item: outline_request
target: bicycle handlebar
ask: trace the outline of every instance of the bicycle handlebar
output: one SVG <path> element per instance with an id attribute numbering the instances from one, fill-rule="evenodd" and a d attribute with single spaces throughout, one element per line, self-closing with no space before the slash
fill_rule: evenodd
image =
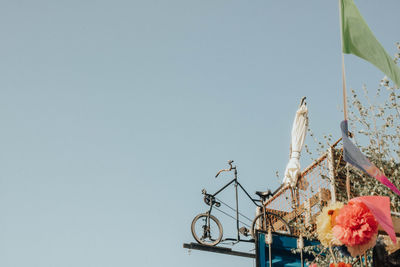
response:
<path id="1" fill-rule="evenodd" d="M 219 175 L 219 174 L 225 171 L 231 171 L 232 169 L 236 169 L 236 166 L 232 166 L 233 161 L 234 162 L 233 160 L 229 160 L 228 163 L 230 166 L 230 168 L 228 169 L 222 169 L 219 171 L 218 172 L 215 177 L 216 179 Z"/>

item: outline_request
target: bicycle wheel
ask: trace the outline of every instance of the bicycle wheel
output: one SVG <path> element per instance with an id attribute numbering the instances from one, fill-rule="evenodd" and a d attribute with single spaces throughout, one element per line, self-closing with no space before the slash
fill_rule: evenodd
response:
<path id="1" fill-rule="evenodd" d="M 216 217 L 212 216 L 207 213 L 203 213 L 196 216 L 193 220 L 191 226 L 192 235 L 198 243 L 205 245 L 214 246 L 218 244 L 221 241 L 223 233 L 222 226 Z"/>
<path id="2" fill-rule="evenodd" d="M 289 226 L 287 222 L 277 214 L 266 212 L 266 222 L 264 225 L 264 218 L 263 213 L 260 214 L 256 216 L 252 223 L 251 230 L 251 234 L 254 239 L 256 230 L 262 230 L 266 232 L 268 232 L 270 228 L 272 233 L 292 234 Z M 266 226 L 266 229 L 264 229 L 264 226 Z"/>

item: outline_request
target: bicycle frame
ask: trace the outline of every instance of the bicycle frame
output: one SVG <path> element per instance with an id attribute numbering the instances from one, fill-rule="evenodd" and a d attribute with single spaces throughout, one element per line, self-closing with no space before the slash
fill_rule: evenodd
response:
<path id="1" fill-rule="evenodd" d="M 231 168 L 234 170 L 234 179 L 233 179 L 221 188 L 215 193 L 210 196 L 214 197 L 217 196 L 220 192 L 224 191 L 226 188 L 232 184 L 234 184 L 235 188 L 236 211 L 236 223 L 237 237 L 236 239 L 232 238 L 227 238 L 223 240 L 228 241 L 235 241 L 240 242 L 238 241 L 249 242 L 253 242 L 255 241 L 244 239 L 240 239 L 239 224 L 239 207 L 238 192 L 238 188 L 239 186 L 249 199 L 258 207 L 259 207 L 263 208 L 264 212 L 264 216 L 265 214 L 265 209 L 260 205 L 256 202 L 261 202 L 261 200 L 255 199 L 253 199 L 239 182 L 237 178 L 237 171 L 236 166 Z M 210 215 L 212 210 L 213 205 L 214 204 L 210 203 L 210 208 L 208 212 Z"/>

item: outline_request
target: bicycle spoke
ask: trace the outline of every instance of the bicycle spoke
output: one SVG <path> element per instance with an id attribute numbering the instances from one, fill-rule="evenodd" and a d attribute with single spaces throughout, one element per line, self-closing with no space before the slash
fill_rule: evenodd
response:
<path id="1" fill-rule="evenodd" d="M 251 230 L 252 235 L 254 238 L 256 230 L 263 230 L 267 232 L 271 231 L 272 232 L 286 234 L 291 234 L 291 232 L 290 228 L 285 220 L 278 215 L 273 213 L 268 212 L 265 214 L 265 220 L 263 215 L 264 214 L 260 214 L 253 222 Z"/>
<path id="2" fill-rule="evenodd" d="M 222 229 L 218 222 L 217 222 L 215 217 L 207 215 L 208 214 L 202 214 L 198 216 L 198 219 L 195 219 L 192 224 L 192 232 L 195 237 L 196 240 L 201 243 L 207 245 L 214 245 L 218 243 L 221 239 L 222 237 Z"/>

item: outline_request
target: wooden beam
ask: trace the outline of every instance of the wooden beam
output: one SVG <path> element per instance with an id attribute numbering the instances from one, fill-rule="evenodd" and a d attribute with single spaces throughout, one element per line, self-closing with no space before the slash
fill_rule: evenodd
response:
<path id="1" fill-rule="evenodd" d="M 215 246 L 209 246 L 196 243 L 183 243 L 183 248 L 199 250 L 204 251 L 217 253 L 243 257 L 252 258 L 256 258 L 255 254 L 237 251 L 234 251 L 230 248 Z"/>
<path id="2" fill-rule="evenodd" d="M 396 234 L 396 236 L 400 236 L 400 218 L 397 216 L 392 216 L 392 219 L 394 230 Z M 384 234 L 385 235 L 386 233 L 383 228 L 382 228 L 380 224 L 378 227 L 378 230 L 380 234 Z"/>

